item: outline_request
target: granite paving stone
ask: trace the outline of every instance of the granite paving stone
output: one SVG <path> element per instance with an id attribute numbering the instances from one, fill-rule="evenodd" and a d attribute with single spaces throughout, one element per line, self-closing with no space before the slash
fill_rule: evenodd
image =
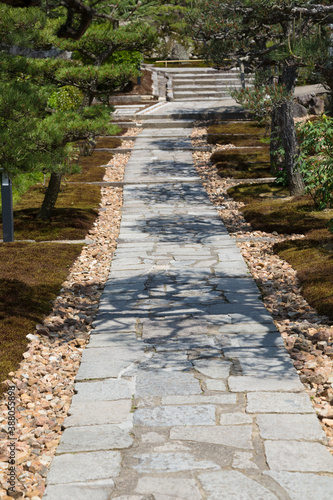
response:
<path id="1" fill-rule="evenodd" d="M 66 418 L 63 424 L 65 428 L 71 427 L 95 425 L 121 423 L 127 420 L 131 411 L 132 401 L 123 399 L 125 400 L 111 401 L 93 401 L 89 402 L 83 401 L 77 402 L 70 407 L 69 414 L 70 416 Z"/>
<path id="2" fill-rule="evenodd" d="M 279 374 L 275 377 L 267 376 L 263 378 L 266 375 L 262 372 L 256 376 L 252 375 L 246 376 L 230 376 L 228 379 L 228 383 L 229 387 L 232 392 L 247 392 L 268 391 L 266 392 L 275 391 L 280 391 L 291 392 L 303 390 L 303 386 L 295 370 Z M 266 400 L 268 400 L 268 396 L 266 396 Z"/>
<path id="3" fill-rule="evenodd" d="M 217 427 L 219 426 L 209 427 L 203 426 L 197 427 L 193 426 L 177 427 L 172 428 L 170 432 L 170 438 L 173 439 L 183 441 L 191 441 L 216 444 L 231 447 L 245 449 L 253 449 L 252 440 L 252 426 L 248 425 L 236 425 L 238 426 Z"/>
<path id="4" fill-rule="evenodd" d="M 85 481 L 86 482 L 114 478 L 119 474 L 121 461 L 121 454 L 117 451 L 97 451 L 99 452 L 79 453 L 71 454 L 71 453 L 59 455 L 54 458 L 48 476 L 48 484 L 65 484 Z"/>
<path id="5" fill-rule="evenodd" d="M 257 423 L 259 427 L 260 434 L 263 439 L 274 440 L 293 440 L 316 441 L 325 441 L 326 437 L 315 414 L 261 414 L 257 416 Z"/>
<path id="6" fill-rule="evenodd" d="M 169 372 L 165 371 L 163 372 L 157 372 L 139 373 L 137 379 L 136 391 L 135 395 L 136 397 L 157 396 L 159 397 L 167 395 L 177 395 L 200 394 L 202 391 L 198 380 L 194 378 L 194 376 L 188 373 L 178 372 Z"/>
<path id="7" fill-rule="evenodd" d="M 128 432 L 114 425 L 94 425 L 90 426 L 72 427 L 65 430 L 61 438 L 60 443 L 57 449 L 57 454 L 68 453 L 87 452 L 91 451 L 121 449 L 130 447 L 133 441 Z"/>
<path id="8" fill-rule="evenodd" d="M 230 361 L 228 361 L 216 358 L 212 358 L 210 359 L 204 359 L 194 360 L 193 364 L 196 370 L 206 376 L 214 379 L 227 378 L 229 375 L 232 364 Z"/>
<path id="9" fill-rule="evenodd" d="M 135 391 L 135 382 L 133 382 L 111 378 L 109 379 L 105 379 L 101 381 L 87 382 L 82 382 L 76 383 L 75 388 L 76 395 L 75 393 L 71 401 L 74 403 L 81 401 L 111 401 L 123 399 L 130 399 Z"/>
<path id="10" fill-rule="evenodd" d="M 138 473 L 144 473 L 156 471 L 162 471 L 165 473 L 169 473 L 185 471 L 192 471 L 197 469 L 202 470 L 209 469 L 216 470 L 220 469 L 220 466 L 212 461 L 208 460 L 199 460 L 189 453 L 152 453 L 148 454 L 135 455 L 139 460 L 139 464 L 134 467 Z"/>
<path id="11" fill-rule="evenodd" d="M 155 499 L 156 500 L 171 500 L 175 499 L 184 500 L 202 500 L 201 494 L 195 479 L 179 478 L 152 477 L 146 476 L 145 477 L 139 478 L 137 486 L 135 491 L 139 493 L 148 494 L 153 494 Z"/>
<path id="12" fill-rule="evenodd" d="M 215 406 L 206 404 L 208 405 L 199 405 L 183 406 L 179 405 L 169 406 L 159 406 L 152 409 L 139 409 L 134 412 L 134 424 L 137 425 L 157 427 L 162 427 L 180 425 L 188 426 L 193 425 L 203 426 L 206 425 L 215 425 Z"/>
<path id="13" fill-rule="evenodd" d="M 162 397 L 161 402 L 164 405 L 168 405 L 191 404 L 208 404 L 223 405 L 236 404 L 237 400 L 237 396 L 235 394 L 225 393 L 224 394 L 204 395 L 188 395 L 180 396 L 182 395 L 174 396 L 168 396 Z"/>
<path id="14" fill-rule="evenodd" d="M 280 413 L 303 414 L 309 413 L 313 414 L 313 409 L 310 402 L 309 397 L 305 392 L 300 393 L 290 392 L 249 392 L 247 395 L 247 407 L 246 409 L 248 413 Z"/>
<path id="15" fill-rule="evenodd" d="M 264 442 L 266 456 L 268 465 L 271 470 L 283 470 L 293 472 L 333 472 L 333 458 L 332 456 L 324 445 L 318 443 L 294 441 L 285 441 L 281 440 L 277 441 L 267 441 Z"/>
<path id="16" fill-rule="evenodd" d="M 84 500 L 91 500 L 92 498 L 95 500 L 108 500 L 114 488 L 114 483 L 112 479 L 106 479 L 101 481 L 85 482 L 73 484 L 72 483 L 64 484 L 49 484 L 43 497 L 43 500 L 71 500 L 75 499 Z"/>
<path id="17" fill-rule="evenodd" d="M 199 475 L 199 479 L 207 496 L 208 500 L 236 500 L 277 500 L 278 497 L 266 488 L 254 480 L 237 471 L 221 471 L 214 473 L 203 473 Z"/>
<path id="18" fill-rule="evenodd" d="M 333 488 L 333 477 L 331 476 L 318 475 L 311 473 L 306 473 L 279 471 L 267 471 L 263 473 L 271 477 L 284 488 L 292 500 L 331 500 Z"/>

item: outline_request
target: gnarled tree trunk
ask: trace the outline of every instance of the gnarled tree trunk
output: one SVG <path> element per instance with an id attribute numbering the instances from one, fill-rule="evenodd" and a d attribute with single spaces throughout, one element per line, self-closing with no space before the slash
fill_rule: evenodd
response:
<path id="1" fill-rule="evenodd" d="M 39 218 L 47 220 L 51 218 L 51 215 L 57 200 L 58 195 L 61 187 L 62 174 L 58 172 L 52 172 L 42 205 L 38 215 Z"/>
<path id="2" fill-rule="evenodd" d="M 298 142 L 294 123 L 292 101 L 291 99 L 285 99 L 280 105 L 276 107 L 277 119 L 279 124 L 282 146 L 285 152 L 285 166 L 289 181 L 290 194 L 293 196 L 303 194 L 305 186 L 301 173 L 297 168 L 297 161 L 299 154 Z M 297 66 L 291 64 L 289 65 L 285 65 L 283 72 L 280 78 L 280 83 L 284 84 L 287 92 L 293 92 L 295 86 L 297 75 Z"/>

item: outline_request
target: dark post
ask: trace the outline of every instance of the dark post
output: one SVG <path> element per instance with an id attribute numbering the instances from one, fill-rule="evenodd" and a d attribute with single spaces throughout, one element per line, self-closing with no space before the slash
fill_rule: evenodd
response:
<path id="1" fill-rule="evenodd" d="M 11 181 L 8 175 L 4 172 L 2 172 L 1 194 L 2 200 L 2 209 L 3 231 L 3 242 L 14 242 L 14 234 L 13 213 L 12 190 L 12 186 Z"/>

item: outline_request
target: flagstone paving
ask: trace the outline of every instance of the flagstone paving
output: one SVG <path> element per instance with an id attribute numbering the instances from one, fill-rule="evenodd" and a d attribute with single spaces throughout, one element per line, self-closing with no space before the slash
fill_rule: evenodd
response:
<path id="1" fill-rule="evenodd" d="M 260 298 L 260 294 L 234 241 L 229 235 L 208 197 L 194 168 L 190 151 L 180 149 L 190 147 L 190 128 L 144 129 L 137 139 L 125 175 L 123 215 L 118 245 L 88 346 L 84 352 L 76 380 L 76 391 L 59 446 L 48 475 L 44 500 L 176 500 L 260 500 L 291 500 L 331 499 L 333 488 L 333 459 L 325 446 L 325 435 L 318 422 L 310 401 L 286 352 L 282 340 Z"/>

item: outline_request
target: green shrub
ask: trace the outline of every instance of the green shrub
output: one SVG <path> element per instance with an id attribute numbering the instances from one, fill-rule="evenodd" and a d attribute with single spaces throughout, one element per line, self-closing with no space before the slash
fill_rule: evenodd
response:
<path id="1" fill-rule="evenodd" d="M 299 167 L 302 173 L 306 187 L 306 193 L 310 194 L 314 201 L 317 209 L 322 210 L 328 207 L 333 208 L 333 118 L 323 115 L 314 122 L 309 121 L 297 127 L 301 151 Z"/>
<path id="2" fill-rule="evenodd" d="M 68 85 L 61 87 L 51 94 L 48 100 L 48 105 L 50 108 L 65 111 L 76 109 L 81 105 L 83 97 L 82 91 L 71 85 Z"/>

